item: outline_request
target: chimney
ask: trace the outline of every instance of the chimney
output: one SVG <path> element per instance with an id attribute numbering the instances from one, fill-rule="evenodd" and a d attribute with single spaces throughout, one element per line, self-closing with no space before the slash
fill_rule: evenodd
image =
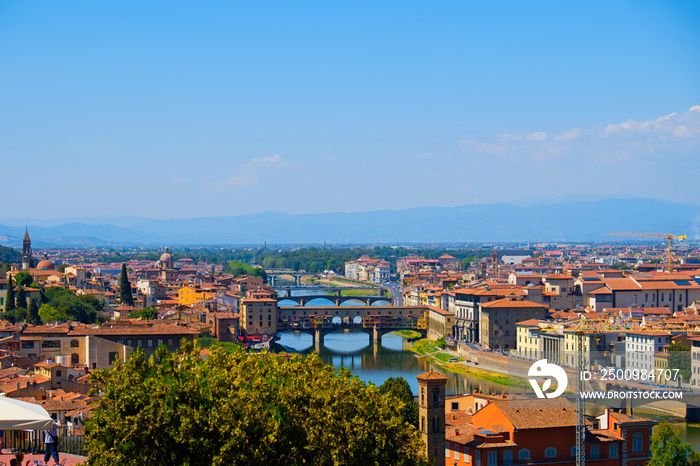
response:
<path id="1" fill-rule="evenodd" d="M 459 429 L 456 429 L 455 431 L 455 435 L 458 436 L 460 435 Z"/>

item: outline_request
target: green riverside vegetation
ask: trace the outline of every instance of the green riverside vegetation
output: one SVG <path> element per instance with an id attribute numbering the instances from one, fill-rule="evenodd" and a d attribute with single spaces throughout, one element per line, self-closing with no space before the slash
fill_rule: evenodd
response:
<path id="1" fill-rule="evenodd" d="M 103 395 L 87 426 L 86 437 L 89 464 L 95 466 L 159 464 L 174 464 L 187 466 L 285 464 L 342 465 L 427 465 L 429 461 L 421 454 L 423 445 L 411 412 L 403 410 L 407 404 L 401 382 L 395 381 L 383 388 L 365 384 L 347 370 L 324 365 L 317 355 L 281 357 L 266 353 L 248 355 L 241 350 L 227 352 L 220 348 L 213 349 L 205 360 L 201 358 L 199 349 L 184 341 L 180 352 L 170 353 L 162 345 L 148 361 L 141 350 L 134 352 L 126 363 L 116 362 L 112 370 L 96 370 L 90 378 Z"/>

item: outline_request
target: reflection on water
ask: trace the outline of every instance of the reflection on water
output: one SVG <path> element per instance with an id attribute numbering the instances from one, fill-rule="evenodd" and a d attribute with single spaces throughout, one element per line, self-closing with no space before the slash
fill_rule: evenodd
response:
<path id="1" fill-rule="evenodd" d="M 499 393 L 507 391 L 509 387 L 471 378 L 465 375 L 450 373 L 422 358 L 417 358 L 411 351 L 404 351 L 404 339 L 397 335 L 383 335 L 381 345 L 370 344 L 368 335 L 362 332 L 345 330 L 326 335 L 323 343 L 319 347 L 319 354 L 323 361 L 337 368 L 344 367 L 351 370 L 353 374 L 364 381 L 379 385 L 391 377 L 403 377 L 409 382 L 414 394 L 418 393 L 417 375 L 430 370 L 442 373 L 449 378 L 446 389 L 448 394 L 461 394 L 479 390 L 488 393 Z M 283 350 L 291 352 L 305 352 L 316 351 L 310 335 L 298 332 L 281 332 L 277 343 Z"/>
<path id="2" fill-rule="evenodd" d="M 405 340 L 397 335 L 383 335 L 381 345 L 370 344 L 368 335 L 362 332 L 346 330 L 326 335 L 324 343 L 319 346 L 319 354 L 323 361 L 337 368 L 345 367 L 362 380 L 379 386 L 390 377 L 403 377 L 408 381 L 414 394 L 418 393 L 417 375 L 429 370 L 440 372 L 448 377 L 447 394 L 458 394 L 471 393 L 474 389 L 487 393 L 513 392 L 514 388 L 480 380 L 461 374 L 450 373 L 422 358 L 416 358 L 414 353 L 404 350 Z M 674 429 L 690 442 L 696 450 L 700 450 L 700 424 L 687 424 L 683 418 L 660 414 L 656 411 L 636 408 L 633 414 L 653 419 L 666 419 Z M 284 351 L 306 353 L 316 350 L 311 335 L 297 332 L 280 333 L 279 349 Z M 597 406 L 587 403 L 587 414 L 599 414 L 604 410 L 604 406 Z"/>

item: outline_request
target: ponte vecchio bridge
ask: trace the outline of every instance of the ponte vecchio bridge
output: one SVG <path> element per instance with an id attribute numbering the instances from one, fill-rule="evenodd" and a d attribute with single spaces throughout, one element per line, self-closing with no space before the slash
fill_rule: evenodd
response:
<path id="1" fill-rule="evenodd" d="M 349 306 L 305 307 L 293 306 L 295 307 L 278 307 L 278 313 L 277 332 L 292 331 L 297 331 L 310 334 L 316 344 L 322 342 L 327 334 L 348 329 L 358 330 L 368 334 L 371 343 L 379 344 L 384 334 L 399 330 L 410 330 L 418 332 L 425 338 L 427 331 L 425 315 L 426 308 L 422 306 L 413 307 L 405 306 L 400 307 L 386 306 Z"/>

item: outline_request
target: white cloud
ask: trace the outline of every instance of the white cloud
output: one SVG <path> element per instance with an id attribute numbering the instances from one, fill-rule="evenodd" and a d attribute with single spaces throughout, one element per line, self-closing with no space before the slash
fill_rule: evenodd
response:
<path id="1" fill-rule="evenodd" d="M 548 134 L 543 131 L 539 131 L 531 133 L 522 135 L 518 134 L 508 134 L 508 133 L 501 135 L 500 140 L 503 141 L 516 141 L 520 140 L 529 141 L 541 141 L 547 138 Z"/>
<path id="2" fill-rule="evenodd" d="M 674 137 L 687 138 L 692 137 L 699 133 L 697 128 L 689 128 L 685 125 L 681 125 L 676 128 L 673 134 Z"/>
<path id="3" fill-rule="evenodd" d="M 678 115 L 675 111 L 673 113 L 659 117 L 653 120 L 643 121 L 639 122 L 631 119 L 625 122 L 618 124 L 608 124 L 603 134 L 609 134 L 618 133 L 623 131 L 636 132 L 647 132 L 655 130 L 672 131 L 672 119 Z"/>
<path id="4" fill-rule="evenodd" d="M 272 167 L 285 165 L 286 163 L 279 154 L 273 154 L 275 155 L 256 158 L 254 158 L 245 165 L 251 167 L 256 165 L 260 165 Z"/>
<path id="5" fill-rule="evenodd" d="M 561 166 L 567 166 L 574 170 L 584 161 L 601 165 L 623 165 L 643 161 L 651 166 L 658 164 L 659 154 L 673 154 L 677 156 L 695 155 L 700 135 L 700 106 L 691 106 L 689 111 L 671 113 L 647 120 L 640 121 L 632 119 L 619 123 L 612 123 L 581 128 L 576 127 L 556 133 L 552 133 L 544 130 L 526 134 L 505 133 L 493 141 L 486 140 L 466 139 L 460 141 L 460 145 L 466 152 L 476 156 L 480 154 L 495 154 L 500 156 L 508 163 L 525 166 L 529 164 L 544 163 L 549 164 L 554 161 Z M 494 162 L 493 169 L 499 169 L 498 162 Z"/>
<path id="6" fill-rule="evenodd" d="M 208 190 L 235 190 L 256 184 L 261 174 L 272 169 L 277 169 L 288 164 L 278 153 L 271 156 L 260 157 L 251 159 L 250 161 L 240 165 L 237 173 L 228 177 L 223 181 L 217 181 L 208 183 L 204 185 L 203 189 Z"/>
<path id="7" fill-rule="evenodd" d="M 571 141 L 578 138 L 581 134 L 581 132 L 580 128 L 576 127 L 569 130 L 561 133 L 554 138 L 557 141 Z"/>

